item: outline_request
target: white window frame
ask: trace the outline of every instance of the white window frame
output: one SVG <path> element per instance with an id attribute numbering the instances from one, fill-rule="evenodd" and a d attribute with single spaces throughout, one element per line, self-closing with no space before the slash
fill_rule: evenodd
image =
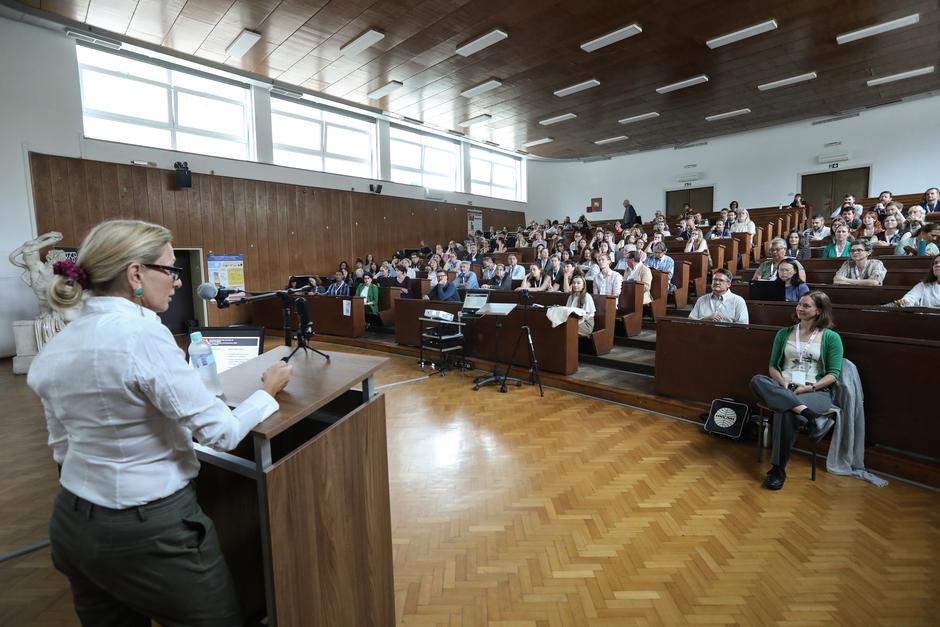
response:
<path id="1" fill-rule="evenodd" d="M 523 180 L 523 160 L 506 154 L 488 150 L 477 146 L 469 145 L 467 167 L 470 186 L 467 190 L 472 193 L 474 183 L 488 186 L 489 192 L 486 196 L 510 200 L 519 201 L 521 197 L 521 192 Z M 501 161 L 509 160 L 514 163 L 516 169 L 515 186 L 511 187 L 494 184 L 493 179 L 494 160 L 490 155 L 497 157 Z M 474 159 L 487 161 L 490 165 L 490 174 L 488 180 L 478 177 L 474 177 L 473 164 Z M 492 193 L 494 188 L 509 191 L 509 196 L 496 196 Z M 484 157 L 482 159 L 479 153 L 483 153 Z"/>
<path id="2" fill-rule="evenodd" d="M 348 112 L 318 105 L 310 102 L 271 94 L 272 140 L 273 151 L 284 150 L 319 157 L 322 167 L 316 171 L 328 172 L 361 178 L 376 178 L 378 167 L 376 140 L 378 135 L 374 118 L 355 115 Z M 329 128 L 337 128 L 362 134 L 364 129 L 354 126 L 347 126 L 337 121 L 324 119 L 324 113 L 352 119 L 369 124 L 369 143 L 370 149 L 368 158 L 358 158 L 327 151 L 327 136 Z M 320 149 L 316 150 L 296 144 L 277 143 L 273 139 L 273 120 L 275 115 L 287 117 L 308 122 L 317 122 L 320 127 Z M 332 172 L 326 168 L 327 158 L 353 163 L 368 165 L 368 175 L 351 175 L 346 173 Z M 306 107 L 319 114 L 319 117 L 309 117 L 290 112 L 275 109 L 274 101 L 281 101 Z"/>
<path id="3" fill-rule="evenodd" d="M 392 170 L 401 170 L 420 175 L 421 186 L 432 189 L 439 189 L 439 187 L 427 184 L 424 177 L 439 177 L 440 173 L 427 170 L 426 165 L 428 148 L 439 149 L 434 146 L 425 145 L 424 138 L 428 138 L 440 143 L 452 144 L 456 158 L 456 171 L 454 175 L 454 184 L 453 191 L 464 192 L 465 183 L 463 174 L 465 167 L 461 142 L 430 133 L 423 133 L 412 128 L 396 125 L 390 125 L 389 140 L 389 181 L 397 182 L 392 175 Z M 397 165 L 392 160 L 392 142 L 403 142 L 419 148 L 421 152 L 421 159 L 419 168 Z M 395 138 L 391 137 L 393 129 L 417 135 L 422 138 L 421 142 L 413 141 L 409 139 Z"/>
<path id="4" fill-rule="evenodd" d="M 82 110 L 83 116 L 170 131 L 171 150 L 177 150 L 177 132 L 215 139 L 230 141 L 245 145 L 245 160 L 255 160 L 255 144 L 252 131 L 252 101 L 248 85 L 234 81 L 221 79 L 190 71 L 185 68 L 149 62 L 134 55 L 129 57 L 138 62 L 162 68 L 166 73 L 166 83 L 123 72 L 85 63 L 78 63 L 82 100 Z M 163 88 L 166 92 L 169 122 L 161 122 L 89 108 L 85 106 L 84 70 Z M 185 93 L 203 98 L 240 106 L 243 110 L 241 135 L 217 132 L 178 124 L 178 93 Z M 173 84 L 173 72 L 183 73 L 241 88 L 245 90 L 246 97 L 241 101 L 185 87 L 180 87 Z M 119 54 L 103 51 L 95 47 L 89 49 L 116 56 L 125 56 Z"/>

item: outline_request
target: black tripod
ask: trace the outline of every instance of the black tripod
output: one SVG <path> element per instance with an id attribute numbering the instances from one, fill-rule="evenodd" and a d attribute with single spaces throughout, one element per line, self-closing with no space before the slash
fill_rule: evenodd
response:
<path id="1" fill-rule="evenodd" d="M 500 386 L 500 392 L 507 393 L 507 381 L 512 380 L 519 386 L 525 383 L 532 385 L 538 385 L 540 396 L 544 396 L 544 392 L 540 378 L 538 362 L 531 331 L 527 323 L 530 296 L 528 290 L 524 289 L 520 292 L 523 309 L 523 323 L 508 361 Z M 512 361 L 519 348 L 519 343 L 526 337 L 529 360 L 529 381 L 514 377 L 510 377 L 509 374 L 512 367 Z"/>
<path id="2" fill-rule="evenodd" d="M 290 347 L 292 337 L 297 340 L 297 345 L 290 354 L 282 359 L 286 364 L 300 350 L 311 351 L 320 355 L 329 361 L 331 356 L 308 345 L 307 340 L 314 335 L 313 325 L 309 318 L 305 295 L 307 288 L 300 288 L 304 291 L 296 298 L 291 294 L 293 290 L 289 290 L 282 295 L 284 327 L 285 345 Z M 294 333 L 291 327 L 291 312 L 292 308 L 296 310 L 298 319 L 298 329 Z"/>

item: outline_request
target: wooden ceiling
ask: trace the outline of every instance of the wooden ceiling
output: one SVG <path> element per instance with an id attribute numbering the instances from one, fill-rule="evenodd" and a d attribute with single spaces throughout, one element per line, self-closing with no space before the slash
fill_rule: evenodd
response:
<path id="1" fill-rule="evenodd" d="M 934 74 L 868 88 L 868 79 L 937 64 L 940 57 L 940 6 L 936 0 L 819 0 L 620 2 L 605 0 L 532 1 L 524 0 L 29 0 L 26 4 L 101 29 L 354 102 L 376 107 L 446 129 L 460 130 L 459 121 L 485 113 L 493 119 L 468 129 L 469 136 L 517 150 L 530 140 L 551 136 L 555 141 L 529 149 L 532 154 L 553 158 L 582 158 L 656 148 L 882 104 L 940 88 L 940 67 Z M 920 13 L 919 24 L 839 46 L 836 35 L 912 14 Z M 777 30 L 712 50 L 705 41 L 770 19 L 779 23 Z M 641 25 L 643 33 L 590 53 L 582 51 L 580 44 L 632 23 Z M 496 28 L 507 31 L 509 38 L 469 57 L 455 55 L 456 47 Z M 339 48 L 372 27 L 385 33 L 385 39 L 354 57 L 341 56 Z M 262 39 L 242 59 L 226 58 L 225 50 L 244 27 L 262 33 Z M 756 85 L 816 71 L 818 79 L 761 93 Z M 706 73 L 708 83 L 662 95 L 655 88 Z M 459 93 L 493 77 L 503 82 L 502 87 L 468 100 Z M 601 86 L 559 99 L 552 92 L 593 77 Z M 366 95 L 392 80 L 401 81 L 405 86 L 378 102 Z M 750 107 L 751 114 L 709 123 L 704 116 Z M 621 126 L 617 120 L 657 110 L 658 118 Z M 541 126 L 539 120 L 571 112 L 579 117 L 550 126 Z M 597 146 L 596 140 L 627 134 L 628 140 Z"/>

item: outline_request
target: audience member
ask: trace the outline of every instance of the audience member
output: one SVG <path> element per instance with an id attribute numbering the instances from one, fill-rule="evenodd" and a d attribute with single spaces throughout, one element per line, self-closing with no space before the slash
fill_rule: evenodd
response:
<path id="1" fill-rule="evenodd" d="M 870 211 L 874 211 L 879 222 L 883 222 L 883 221 L 887 214 L 887 206 L 893 199 L 892 193 L 889 191 L 882 191 L 876 203 L 871 207 Z"/>
<path id="2" fill-rule="evenodd" d="M 641 221 L 635 209 L 627 198 L 623 201 L 624 213 L 622 223 L 624 227 L 628 228 L 636 224 L 640 224 Z"/>
<path id="3" fill-rule="evenodd" d="M 904 223 L 898 215 L 894 214 L 885 216 L 883 231 L 878 234 L 873 244 L 876 246 L 888 246 L 895 247 L 903 239 L 910 237 L 910 233 L 902 227 Z"/>
<path id="4" fill-rule="evenodd" d="M 593 281 L 593 293 L 595 294 L 619 297 L 622 290 L 622 283 L 623 279 L 622 275 L 614 270 L 610 267 L 611 261 L 610 255 L 606 254 L 599 254 L 598 259 L 599 271 Z"/>
<path id="5" fill-rule="evenodd" d="M 664 238 L 662 232 L 654 232 L 644 250 L 644 252 L 648 254 L 652 254 L 654 245 L 664 242 Z"/>
<path id="6" fill-rule="evenodd" d="M 861 220 L 858 215 L 854 206 L 845 205 L 841 208 L 840 215 L 843 220 L 849 228 L 849 229 L 853 231 L 859 228 L 862 224 Z"/>
<path id="7" fill-rule="evenodd" d="M 850 257 L 849 228 L 844 223 L 833 227 L 832 243 L 828 244 L 825 248 L 822 257 L 827 258 Z"/>
<path id="8" fill-rule="evenodd" d="M 374 284 L 372 275 L 365 273 L 362 278 L 362 283 L 358 285 L 355 291 L 355 296 L 365 298 L 365 309 L 367 313 L 378 314 L 378 287 Z"/>
<path id="9" fill-rule="evenodd" d="M 517 263 L 517 258 L 515 254 L 509 254 L 507 257 L 508 264 L 505 270 L 512 280 L 520 280 L 524 279 L 526 274 L 524 267 Z"/>
<path id="10" fill-rule="evenodd" d="M 860 226 L 854 231 L 853 236 L 857 239 L 876 240 L 878 235 L 884 231 L 883 227 L 877 216 L 875 211 L 871 210 L 866 212 L 862 217 Z"/>
<path id="11" fill-rule="evenodd" d="M 731 233 L 746 232 L 753 235 L 756 234 L 756 226 L 753 221 L 750 220 L 747 210 L 743 209 L 738 209 L 736 213 L 736 218 L 730 228 Z"/>
<path id="12" fill-rule="evenodd" d="M 825 217 L 821 215 L 815 215 L 812 220 L 810 228 L 804 231 L 803 235 L 808 243 L 804 245 L 808 247 L 810 242 L 820 242 L 827 238 L 831 237 L 831 228 L 825 225 Z"/>
<path id="13" fill-rule="evenodd" d="M 923 201 L 918 205 L 923 209 L 924 213 L 927 213 L 940 211 L 940 190 L 934 186 L 925 191 Z"/>
<path id="14" fill-rule="evenodd" d="M 713 227 L 705 234 L 706 239 L 719 238 L 731 238 L 731 231 L 724 219 L 718 219 Z"/>
<path id="15" fill-rule="evenodd" d="M 805 207 L 804 199 L 801 193 L 795 193 L 793 199 L 793 200 L 790 204 L 790 208 L 801 208 Z"/>
<path id="16" fill-rule="evenodd" d="M 689 318 L 693 320 L 746 324 L 750 321 L 747 306 L 743 298 L 730 291 L 732 276 L 728 269 L 718 268 L 712 274 L 711 292 L 697 299 Z"/>
<path id="17" fill-rule="evenodd" d="M 777 276 L 777 267 L 784 259 L 788 259 L 792 261 L 797 268 L 799 276 L 802 281 L 806 281 L 806 276 L 805 271 L 800 263 L 793 258 L 786 257 L 787 243 L 784 239 L 778 237 L 771 240 L 770 248 L 771 258 L 761 263 L 756 270 L 754 276 L 754 280 L 765 280 L 769 281 L 776 280 Z"/>
<path id="18" fill-rule="evenodd" d="M 810 258 L 811 252 L 809 248 L 803 245 L 803 238 L 798 230 L 791 230 L 788 234 L 786 239 L 787 245 L 784 257 L 800 260 Z"/>
<path id="19" fill-rule="evenodd" d="M 479 284 L 477 276 L 470 268 L 470 262 L 466 260 L 460 262 L 458 271 L 455 277 L 454 284 L 459 289 L 479 289 Z"/>
<path id="20" fill-rule="evenodd" d="M 483 258 L 483 266 L 481 270 L 480 282 L 482 283 L 491 279 L 495 276 L 496 270 L 496 266 L 491 256 L 487 256 Z"/>
<path id="21" fill-rule="evenodd" d="M 689 239 L 685 246 L 685 252 L 708 253 L 708 246 L 701 230 L 697 228 L 692 228 Z"/>
<path id="22" fill-rule="evenodd" d="M 552 287 L 552 283 L 551 279 L 546 273 L 542 272 L 540 265 L 536 263 L 532 263 L 529 267 L 530 271 L 524 278 L 522 284 L 516 291 L 526 290 L 533 291 L 551 291 Z"/>
<path id="23" fill-rule="evenodd" d="M 401 272 L 397 272 L 393 278 L 387 281 L 389 286 L 393 289 L 399 290 L 402 298 L 406 298 L 410 295 L 412 282 L 411 278 L 403 271 Z M 432 284 L 436 284 L 436 271 L 431 271 L 429 268 L 428 277 L 435 276 Z M 433 259 L 431 263 L 437 264 Z"/>
<path id="24" fill-rule="evenodd" d="M 630 281 L 643 284 L 644 293 L 643 298 L 643 305 L 650 304 L 652 301 L 651 293 L 652 277 L 652 272 L 641 260 L 642 251 L 631 251 L 626 254 L 626 261 L 628 268 L 624 276 L 624 281 Z"/>
<path id="25" fill-rule="evenodd" d="M 940 252 L 936 243 L 937 237 L 940 236 L 940 225 L 926 222 L 915 237 L 910 237 L 900 240 L 894 251 L 894 255 L 935 256 Z"/>
<path id="26" fill-rule="evenodd" d="M 405 273 L 409 279 L 416 279 L 416 272 L 412 265 L 411 260 L 407 258 L 403 258 L 399 266 L 399 270 Z"/>
<path id="27" fill-rule="evenodd" d="M 842 202 L 832 213 L 830 217 L 834 218 L 842 215 L 842 209 L 847 206 L 852 208 L 856 212 L 860 212 L 864 209 L 862 205 L 856 203 L 854 195 L 846 194 L 843 198 Z"/>
<path id="28" fill-rule="evenodd" d="M 579 321 L 578 326 L 578 334 L 581 336 L 589 336 L 593 332 L 596 309 L 594 301 L 591 295 L 587 293 L 585 280 L 582 276 L 577 275 L 572 278 L 571 292 L 566 304 L 567 307 L 576 307 L 581 309 L 585 312 Z"/>
<path id="29" fill-rule="evenodd" d="M 796 264 L 792 259 L 785 259 L 778 264 L 777 271 L 777 279 L 783 283 L 785 287 L 785 300 L 789 302 L 798 302 L 802 296 L 810 292 L 808 285 L 800 278 Z"/>
<path id="30" fill-rule="evenodd" d="M 593 260 L 593 254 L 591 248 L 584 248 L 582 251 L 582 256 L 580 261 L 578 267 L 586 280 L 593 280 L 599 271 L 599 267 Z"/>
<path id="31" fill-rule="evenodd" d="M 484 280 L 481 287 L 485 289 L 489 289 L 497 291 L 510 291 L 512 288 L 512 279 L 506 268 L 503 264 L 496 264 L 495 268 L 495 272 L 492 278 Z"/>
<path id="32" fill-rule="evenodd" d="M 911 232 L 912 236 L 916 236 L 924 223 L 925 217 L 924 208 L 918 205 L 914 205 L 909 209 L 906 222 L 905 227 Z"/>
<path id="33" fill-rule="evenodd" d="M 852 243 L 850 250 L 851 259 L 845 262 L 836 273 L 833 280 L 835 284 L 881 286 L 887 271 L 883 263 L 879 260 L 870 258 L 872 247 L 868 240 L 860 239 Z"/>
<path id="34" fill-rule="evenodd" d="M 831 386 L 835 385 L 842 373 L 843 348 L 840 336 L 832 328 L 832 307 L 829 297 L 821 291 L 814 291 L 802 297 L 796 306 L 797 325 L 781 329 L 776 335 L 770 359 L 769 375 L 757 375 L 752 378 L 750 386 L 754 394 L 774 412 L 772 465 L 763 485 L 774 491 L 783 487 L 786 477 L 785 469 L 799 429 L 808 424 L 812 440 L 819 440 L 834 426 L 834 420 L 821 415 L 832 407 Z"/>
<path id="35" fill-rule="evenodd" d="M 932 261 L 931 267 L 926 276 L 922 281 L 918 283 L 903 297 L 894 303 L 901 307 L 929 307 L 936 308 L 940 307 L 940 256 L 935 256 Z"/>
<path id="36" fill-rule="evenodd" d="M 564 275 L 564 269 L 561 260 L 560 255 L 555 254 L 550 257 L 550 263 L 548 268 L 546 271 L 552 283 L 552 291 L 563 291 Z"/>
<path id="37" fill-rule="evenodd" d="M 337 270 L 334 274 L 334 281 L 328 288 L 325 293 L 331 296 L 349 296 L 349 284 L 345 279 L 342 270 Z"/>
<path id="38" fill-rule="evenodd" d="M 573 235 L 573 239 L 569 246 L 570 251 L 573 253 L 578 252 L 580 247 L 580 243 L 583 238 L 583 236 L 580 231 L 575 231 Z"/>
<path id="39" fill-rule="evenodd" d="M 454 284 L 449 282 L 447 272 L 440 269 L 437 273 L 437 282 L 422 299 L 426 300 L 449 301 L 460 301 L 460 299 L 457 288 Z"/>
<path id="40" fill-rule="evenodd" d="M 436 285 L 437 281 L 437 273 L 441 266 L 440 261 L 436 255 L 430 259 L 426 268 L 427 277 L 431 286 Z"/>
<path id="41" fill-rule="evenodd" d="M 652 245 L 652 256 L 647 258 L 646 264 L 649 268 L 658 270 L 667 273 L 668 277 L 667 281 L 668 291 L 670 294 L 674 292 L 676 288 L 672 281 L 674 273 L 674 260 L 666 254 L 666 246 L 663 242 L 659 242 Z"/>
<path id="42" fill-rule="evenodd" d="M 566 293 L 570 293 L 571 289 L 571 281 L 574 276 L 580 275 L 580 271 L 575 264 L 574 261 L 569 259 L 565 261 L 562 266 L 562 280 L 561 284 L 556 284 L 556 290 Z"/>

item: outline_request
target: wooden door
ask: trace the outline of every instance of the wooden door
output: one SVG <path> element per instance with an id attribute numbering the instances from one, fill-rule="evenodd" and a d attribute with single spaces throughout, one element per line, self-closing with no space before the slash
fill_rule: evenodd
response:
<path id="1" fill-rule="evenodd" d="M 828 218 L 836 206 L 840 205 L 845 194 L 853 194 L 857 199 L 868 197 L 868 187 L 870 172 L 870 167 L 841 170 L 837 170 L 801 176 L 801 191 L 806 202 L 812 209 L 813 214 L 819 213 L 823 214 Z"/>
<path id="2" fill-rule="evenodd" d="M 714 188 L 710 186 L 708 187 L 692 188 L 668 191 L 666 193 L 666 215 L 669 216 L 679 215 L 682 211 L 683 204 L 689 203 L 695 211 L 700 211 L 704 213 L 713 212 L 713 196 Z"/>

